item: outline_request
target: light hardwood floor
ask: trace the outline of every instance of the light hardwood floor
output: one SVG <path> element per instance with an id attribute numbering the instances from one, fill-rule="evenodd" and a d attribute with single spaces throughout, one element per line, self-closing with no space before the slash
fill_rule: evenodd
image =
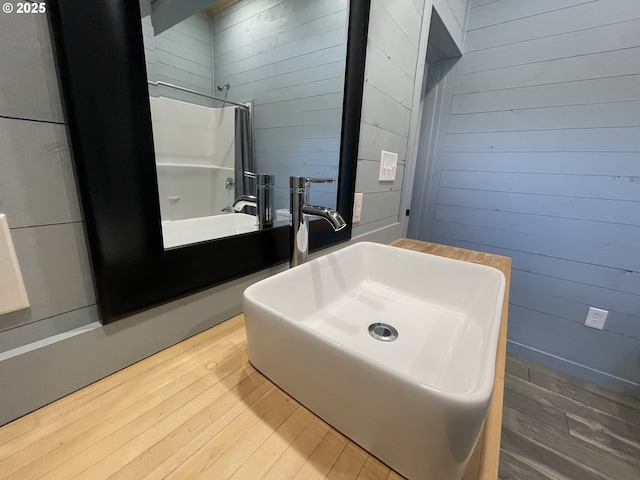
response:
<path id="1" fill-rule="evenodd" d="M 548 480 L 552 479 L 593 480 L 640 480 L 640 400 L 613 392 L 512 355 L 507 355 L 500 468 L 499 477 L 503 480 Z"/>

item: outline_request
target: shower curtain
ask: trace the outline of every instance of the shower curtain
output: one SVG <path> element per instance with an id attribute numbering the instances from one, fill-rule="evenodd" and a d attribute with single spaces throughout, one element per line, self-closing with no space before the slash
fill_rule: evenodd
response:
<path id="1" fill-rule="evenodd" d="M 244 175 L 244 171 L 255 172 L 253 153 L 251 118 L 251 114 L 250 109 L 246 108 L 236 107 L 235 112 L 235 194 L 237 199 L 240 195 L 248 194 L 255 195 L 254 187 L 252 187 L 254 180 Z"/>

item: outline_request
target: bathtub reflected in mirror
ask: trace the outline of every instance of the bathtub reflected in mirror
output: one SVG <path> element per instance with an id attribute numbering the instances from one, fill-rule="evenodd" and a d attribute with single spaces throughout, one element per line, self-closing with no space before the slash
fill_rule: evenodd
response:
<path id="1" fill-rule="evenodd" d="M 165 249 L 174 248 L 183 245 L 196 243 L 208 240 L 257 231 L 258 227 L 256 217 L 252 215 L 237 213 L 231 213 L 231 214 L 219 216 L 206 216 L 181 220 L 162 220 L 162 227 L 163 239 Z"/>
<path id="2" fill-rule="evenodd" d="M 255 207 L 233 208 L 240 197 L 257 195 L 256 180 L 243 172 L 274 174 L 273 211 L 288 219 L 289 200 L 288 177 L 293 175 L 338 178 L 347 34 L 348 9 L 346 0 L 286 0 L 272 4 L 250 0 L 227 2 L 182 2 L 179 9 L 171 2 L 141 0 L 142 25 L 156 160 L 164 249 L 255 231 L 239 220 L 256 214 Z M 320 186 L 312 192 L 310 202 L 335 208 L 337 199 L 336 183 Z"/>

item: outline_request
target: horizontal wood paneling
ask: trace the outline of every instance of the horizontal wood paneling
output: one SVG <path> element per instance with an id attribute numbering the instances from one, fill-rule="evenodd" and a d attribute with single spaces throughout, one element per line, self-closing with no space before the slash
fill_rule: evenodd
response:
<path id="1" fill-rule="evenodd" d="M 0 116 L 54 122 L 60 123 L 64 121 L 47 20 L 47 16 L 42 14 L 4 14 L 0 15 L 0 63 L 3 73 L 0 77 Z"/>
<path id="2" fill-rule="evenodd" d="M 589 305 L 611 310 L 612 325 L 606 324 L 605 328 L 611 331 L 635 337 L 638 330 L 637 319 L 638 294 L 630 293 L 601 287 L 594 278 L 586 275 L 592 267 L 573 262 L 539 256 L 536 262 L 536 256 L 510 249 L 493 246 L 467 240 L 460 240 L 443 237 L 434 237 L 444 244 L 465 248 L 470 248 L 511 257 L 520 267 L 514 270 L 512 287 L 520 289 L 525 294 L 544 296 L 582 305 L 584 309 L 581 324 L 583 324 Z M 561 310 L 552 312 L 548 311 L 557 300 L 538 306 L 524 305 L 530 308 L 559 316 Z M 554 269 L 548 269 L 544 266 L 555 265 Z M 596 283 L 592 286 L 587 282 Z"/>
<path id="3" fill-rule="evenodd" d="M 393 20 L 389 18 L 389 14 L 381 0 L 371 0 L 371 17 L 368 35 L 368 43 L 373 43 L 404 73 L 413 80 L 415 77 L 417 61 L 417 54 L 418 48 L 405 34 L 402 28 Z"/>
<path id="4" fill-rule="evenodd" d="M 520 307 L 512 304 L 510 308 L 510 322 L 509 327 L 513 338 L 524 339 L 524 344 L 581 364 L 594 369 L 607 372 L 614 371 L 618 372 L 618 376 L 635 383 L 640 383 L 640 366 L 637 361 L 638 347 L 638 340 L 630 336 L 592 329 L 559 317 Z M 588 351 L 589 355 L 585 359 L 581 354 L 582 349 Z"/>
<path id="5" fill-rule="evenodd" d="M 394 181 L 386 181 L 382 182 L 378 180 L 379 176 L 380 162 L 359 159 L 358 162 L 358 177 L 356 183 L 356 192 L 362 192 L 375 193 L 389 191 L 401 191 L 404 178 L 404 165 L 398 165 L 396 172 L 396 177 Z"/>
<path id="6" fill-rule="evenodd" d="M 216 22 L 213 26 L 213 34 L 217 33 L 223 29 L 245 21 L 256 15 L 266 11 L 278 5 L 287 1 L 288 0 L 255 0 L 249 1 L 245 0 L 245 1 L 236 2 L 235 4 L 225 9 L 216 15 Z M 248 9 L 246 7 L 248 2 L 252 4 L 252 8 Z"/>
<path id="7" fill-rule="evenodd" d="M 487 49 L 470 52 L 466 52 L 460 62 L 460 74 L 483 71 L 518 65 L 523 65 L 557 59 L 568 59 L 585 55 L 594 55 L 600 53 L 637 47 L 640 36 L 640 19 L 632 19 L 581 30 L 515 43 L 500 45 Z"/>
<path id="8" fill-rule="evenodd" d="M 484 171 L 461 171 L 443 170 L 440 187 L 451 188 L 524 193 L 540 195 L 547 195 L 618 200 L 638 201 L 638 178 L 634 176 L 595 175 L 530 173 L 523 174 L 519 173 L 488 172 Z"/>
<path id="9" fill-rule="evenodd" d="M 456 95 L 453 99 L 451 114 L 490 112 L 528 108 L 538 108 L 613 102 L 627 102 L 640 100 L 640 75 L 628 75 L 618 77 L 599 79 L 592 79 L 572 82 L 517 88 L 500 91 L 493 91 Z"/>
<path id="10" fill-rule="evenodd" d="M 401 163 L 406 161 L 407 138 L 401 135 L 368 123 L 362 122 L 361 124 L 358 155 L 358 158 L 375 161 L 380 161 L 381 155 L 381 150 L 390 151 L 398 154 L 398 162 Z"/>
<path id="11" fill-rule="evenodd" d="M 287 85 L 288 79 L 282 78 L 285 74 L 293 73 L 299 76 L 298 80 L 291 83 L 294 85 L 308 82 L 310 78 L 315 80 L 317 75 L 305 76 L 308 72 L 326 65 L 338 62 L 344 62 L 344 46 L 340 44 L 335 46 L 320 50 L 314 51 L 274 63 L 268 64 L 245 71 L 240 71 L 234 74 L 227 75 L 224 79 L 232 85 L 241 87 L 246 84 L 254 82 L 258 85 L 256 91 L 268 91 L 279 86 L 279 82 L 283 82 L 282 85 Z M 272 82 L 270 88 L 262 88 L 258 82 Z M 316 79 L 330 78 L 334 76 L 321 75 Z M 233 88 L 228 94 L 234 94 Z M 242 95 L 241 91 L 238 96 Z"/>
<path id="12" fill-rule="evenodd" d="M 362 109 L 362 121 L 397 134 L 407 139 L 409 130 L 411 110 L 397 102 L 383 92 L 374 87 L 370 84 L 365 84 L 364 91 L 364 95 L 369 101 L 365 102 Z"/>
<path id="13" fill-rule="evenodd" d="M 469 1 L 470 5 L 470 8 L 475 8 L 492 3 L 504 1 L 502 0 L 471 0 Z"/>
<path id="14" fill-rule="evenodd" d="M 203 14 L 198 14 L 177 24 L 156 36 L 148 16 L 142 19 L 147 69 L 147 74 L 150 81 L 162 81 L 174 84 L 197 91 L 204 94 L 213 95 L 213 60 L 210 24 L 209 19 Z M 192 101 L 198 101 L 196 96 L 180 93 L 180 97 L 174 90 L 163 90 L 163 94 L 175 99 L 188 99 Z M 160 92 L 150 88 L 150 95 L 156 95 Z"/>
<path id="15" fill-rule="evenodd" d="M 500 132 L 449 134 L 445 148 L 451 152 L 480 152 L 485 151 L 508 152 L 578 152 L 582 151 L 593 152 L 637 152 L 640 148 L 640 127 L 620 127 L 616 128 L 561 129 L 537 131 Z"/>
<path id="16" fill-rule="evenodd" d="M 638 6 L 635 0 L 595 0 L 572 7 L 518 19 L 518 11 L 524 7 L 518 2 L 512 3 L 512 15 L 516 19 L 509 21 L 505 21 L 499 24 L 467 32 L 465 43 L 465 51 L 473 51 L 539 38 L 621 22 L 632 19 L 640 18 L 637 11 Z M 473 9 L 475 14 L 479 9 Z"/>
<path id="17" fill-rule="evenodd" d="M 606 200 L 599 198 L 562 197 L 491 191 L 439 188 L 438 193 L 438 202 L 443 204 L 465 206 L 492 209 L 509 212 L 524 213 L 615 223 L 626 225 L 640 225 L 640 204 L 635 201 Z"/>
<path id="18" fill-rule="evenodd" d="M 457 78 L 455 94 L 460 94 L 487 91 L 491 91 L 537 85 L 552 84 L 598 78 L 605 78 L 636 74 L 640 74 L 640 47 L 596 53 L 574 57 L 569 57 L 498 68 L 460 75 Z"/>
<path id="19" fill-rule="evenodd" d="M 550 107 L 546 108 L 518 109 L 496 112 L 451 115 L 449 122 L 449 133 L 460 133 L 528 131 L 583 129 L 623 127 L 640 127 L 640 102 L 627 102 L 605 103 L 585 105 Z"/>
<path id="20" fill-rule="evenodd" d="M 299 39 L 294 39 L 291 44 L 287 42 L 286 31 L 281 34 L 284 38 L 275 46 L 258 44 L 253 46 L 256 50 L 254 55 L 244 54 L 240 59 L 235 60 L 231 51 L 224 59 L 220 58 L 215 54 L 214 62 L 216 78 L 224 79 L 229 76 L 275 63 L 287 60 L 297 56 L 311 53 L 321 50 L 342 45 L 344 52 L 345 38 L 345 26 L 338 25 L 333 28 L 313 35 L 305 36 Z"/>
<path id="21" fill-rule="evenodd" d="M 561 317 L 575 322 L 580 325 L 583 325 L 590 305 L 583 304 L 552 295 L 535 292 L 527 288 L 514 287 L 511 291 L 511 302 L 516 305 L 533 310 Z M 630 336 L 640 339 L 640 325 L 639 316 L 610 311 L 606 324 L 606 330 L 612 332 Z"/>
<path id="22" fill-rule="evenodd" d="M 289 208 L 288 176 L 292 175 L 336 177 L 341 134 L 346 38 L 346 0 L 332 0 L 328 2 L 297 1 L 258 1 L 239 1 L 233 9 L 213 18 L 213 35 L 215 74 L 215 84 L 230 83 L 227 99 L 253 103 L 253 120 L 256 161 L 256 170 L 276 174 L 276 208 Z M 316 188 L 312 198 L 318 203 L 330 206 L 335 205 L 336 186 Z"/>
<path id="23" fill-rule="evenodd" d="M 95 297 L 91 272 L 83 227 L 81 223 L 72 223 L 35 227 L 12 229 L 11 233 L 15 243 L 16 252 L 30 301 L 30 309 L 24 313 L 26 323 L 42 319 L 94 304 Z"/>
<path id="24" fill-rule="evenodd" d="M 71 161 L 47 19 L 43 14 L 20 15 L 15 13 L 0 15 L 0 93 L 0 131 L 0 213 L 6 213 L 31 306 L 27 309 L 0 316 L 0 350 L 5 351 L 49 337 L 96 320 L 95 301 L 73 171 Z M 3 389 L 18 389 L 23 386 L 4 383 Z M 3 402 L 3 409 L 11 408 Z"/>
<path id="25" fill-rule="evenodd" d="M 317 81 L 341 78 L 344 74 L 345 64 L 343 52 L 337 51 L 336 62 L 330 56 L 310 54 L 313 60 L 314 55 L 319 65 L 302 68 L 285 73 L 276 69 L 276 76 L 264 70 L 264 78 L 254 72 L 246 72 L 244 78 L 240 75 L 226 78 L 233 86 L 233 93 L 236 98 L 248 98 L 259 97 L 264 93 L 276 89 L 312 84 Z M 327 52 L 316 52 L 322 54 Z"/>
<path id="26" fill-rule="evenodd" d="M 398 215 L 401 197 L 401 191 L 387 191 L 389 192 L 371 193 L 365 193 L 363 197 L 362 215 L 360 225 L 373 222 L 380 220 L 389 218 Z"/>
<path id="27" fill-rule="evenodd" d="M 447 222 L 436 222 L 435 228 L 438 234 L 449 238 L 466 239 L 471 239 L 478 243 L 541 255 L 572 260 L 602 266 L 616 268 L 632 272 L 640 272 L 640 257 L 634 256 L 635 248 L 614 246 L 566 239 L 540 234 L 527 234 L 505 229 L 498 229 Z"/>
<path id="28" fill-rule="evenodd" d="M 586 3 L 592 2 L 595 0 L 539 0 L 535 2 L 528 2 L 523 6 L 519 0 L 502 0 L 502 1 L 480 5 L 475 5 L 476 8 L 467 25 L 467 31 L 470 31 L 515 20 L 531 17 L 544 13 L 551 12 Z"/>
<path id="29" fill-rule="evenodd" d="M 640 164 L 637 160 L 637 152 L 545 152 L 544 154 L 527 152 L 455 153 L 444 152 L 442 156 L 446 158 L 447 168 L 453 170 L 474 170 L 480 165 L 484 171 L 521 173 L 572 174 L 578 171 L 584 175 L 640 176 Z"/>
<path id="30" fill-rule="evenodd" d="M 463 59 L 445 77 L 439 128 L 444 131 L 436 146 L 428 208 L 420 238 L 511 256 L 514 262 L 512 316 L 517 325 L 509 330 L 510 340 L 558 357 L 558 365 L 563 359 L 637 384 L 637 368 L 624 365 L 637 353 L 640 328 L 640 264 L 636 250 L 640 240 L 640 3 L 623 0 L 518 2 L 503 0 L 472 3 Z M 590 331 L 583 325 L 589 305 L 611 311 L 603 336 Z M 616 341 L 623 346 L 616 352 Z"/>
<path id="31" fill-rule="evenodd" d="M 6 214 L 10 228 L 73 222 L 80 221 L 80 210 L 67 139 L 66 129 L 65 125 L 0 118 L 0 193 L 0 212 Z"/>
<path id="32" fill-rule="evenodd" d="M 417 48 L 419 43 L 421 30 L 421 12 L 418 12 L 414 4 L 410 2 L 391 0 L 380 0 L 380 2 L 390 17 L 399 27 L 409 41 Z M 457 1 L 464 3 L 464 0 Z"/>
<path id="33" fill-rule="evenodd" d="M 374 44 L 370 43 L 367 50 L 367 64 L 365 82 L 370 84 L 377 89 L 384 92 L 397 102 L 409 108 L 412 108 L 414 82 L 412 78 L 396 67 L 392 60 L 388 57 Z"/>
<path id="34" fill-rule="evenodd" d="M 422 18 L 424 2 L 417 0 L 372 0 L 371 5 L 364 93 L 359 143 L 356 190 L 364 193 L 361 222 L 354 223 L 353 236 L 362 235 L 375 230 L 398 224 L 402 195 L 402 184 L 407 153 L 407 144 L 412 116 L 416 71 L 419 64 L 418 49 L 421 40 Z M 380 156 L 382 150 L 398 153 L 399 165 L 395 182 L 378 182 Z"/>
<path id="35" fill-rule="evenodd" d="M 275 4 L 267 10 L 255 12 L 256 1 L 248 8 L 238 8 L 234 14 L 223 16 L 216 16 L 214 20 L 213 35 L 215 46 L 215 56 L 220 58 L 223 64 L 231 63 L 225 55 L 229 54 L 231 61 L 236 61 L 263 50 L 276 48 L 285 37 L 287 43 L 302 39 L 306 30 L 309 36 L 335 29 L 339 25 L 346 22 L 344 11 L 346 7 L 346 0 L 328 0 L 321 2 L 296 2 L 286 1 Z M 241 22 L 237 15 L 242 12 L 245 16 Z"/>
<path id="36" fill-rule="evenodd" d="M 455 206 L 443 204 L 439 204 L 436 213 L 436 220 L 495 228 L 530 234 L 539 234 L 579 241 L 585 241 L 597 244 L 604 244 L 634 248 L 640 245 L 640 226 L 577 219 L 499 211 L 499 210 Z M 636 290 L 640 293 L 640 283 Z"/>
<path id="37" fill-rule="evenodd" d="M 365 235 L 380 229 L 380 230 L 392 228 L 395 228 L 399 235 L 401 231 L 400 223 L 398 223 L 398 215 L 391 215 L 391 216 L 375 221 L 369 223 L 363 224 L 359 222 L 354 225 L 352 232 L 352 237 L 357 237 Z"/>

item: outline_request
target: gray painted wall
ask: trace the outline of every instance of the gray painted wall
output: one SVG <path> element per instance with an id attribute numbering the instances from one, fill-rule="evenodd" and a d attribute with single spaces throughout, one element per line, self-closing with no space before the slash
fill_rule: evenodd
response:
<path id="1" fill-rule="evenodd" d="M 0 211 L 7 213 L 32 307 L 25 317 L 0 316 L 0 399 L 0 424 L 5 423 L 235 315 L 241 311 L 241 292 L 251 283 L 277 272 L 281 267 L 267 270 L 144 312 L 104 327 L 98 324 L 84 235 L 69 156 L 46 18 L 39 15 L 17 16 L 1 15 L 0 20 L 0 92 L 0 203 Z M 396 66 L 401 64 L 411 72 L 398 76 L 411 91 L 418 50 L 409 48 L 409 30 L 415 42 L 415 17 L 420 18 L 422 2 L 418 0 L 388 1 L 374 0 L 369 51 L 376 51 L 369 56 L 357 180 L 359 189 L 365 192 L 363 222 L 354 228 L 355 241 L 368 240 L 388 243 L 400 236 L 398 186 L 395 191 L 384 191 L 370 172 L 377 171 L 381 149 L 403 152 L 406 147 L 405 125 L 400 132 L 382 116 L 392 106 L 392 114 L 404 119 L 402 99 L 396 84 L 385 83 L 384 68 L 388 66 L 390 75 L 399 75 Z M 32 311 L 42 312 L 43 317 L 36 322 Z M 383 29 L 390 17 L 394 19 L 391 28 Z"/>
<path id="2" fill-rule="evenodd" d="M 534 2 L 481 0 L 472 2 L 462 60 L 432 67 L 434 85 L 426 102 L 420 172 L 416 176 L 410 233 L 418 238 L 510 256 L 513 260 L 509 334 L 510 350 L 609 386 L 640 393 L 640 187 L 640 3 L 636 0 L 559 0 Z M 611 310 L 604 331 L 591 330 L 583 325 L 589 305 Z"/>
<path id="3" fill-rule="evenodd" d="M 359 235 L 398 222 L 402 198 L 402 192 L 410 135 L 418 105 L 414 105 L 414 93 L 417 74 L 423 68 L 419 55 L 424 7 L 425 2 L 418 0 L 371 0 L 371 7 L 369 32 L 358 159 L 358 173 L 355 191 L 364 192 L 361 221 L 354 225 L 354 235 Z M 378 182 L 381 150 L 399 153 L 396 182 Z"/>
<path id="4" fill-rule="evenodd" d="M 289 208 L 289 176 L 296 175 L 314 177 L 337 177 L 338 171 L 346 46 L 347 0 L 242 0 L 212 18 L 213 47 L 215 62 L 215 85 L 230 83 L 227 99 L 241 102 L 253 102 L 254 145 L 257 171 L 276 174 L 276 208 Z M 337 184 L 319 184 L 312 187 L 310 202 L 335 208 Z"/>
<path id="5" fill-rule="evenodd" d="M 58 90 L 46 19 L 44 15 L 4 15 L 0 16 L 0 64 L 3 73 L 0 77 L 0 210 L 7 216 L 31 305 L 30 309 L 0 316 L 0 353 L 27 342 L 44 338 L 61 330 L 68 330 L 97 320 L 93 287 L 77 195 Z"/>
<path id="6" fill-rule="evenodd" d="M 145 48 L 145 57 L 148 79 L 155 82 L 160 81 L 169 83 L 193 90 L 208 95 L 214 95 L 213 54 L 211 36 L 211 21 L 207 15 L 199 13 L 184 20 L 159 34 L 155 36 L 150 16 L 146 16 L 142 19 L 143 37 Z M 214 106 L 211 100 L 163 86 L 150 86 L 149 91 L 151 96 L 162 96 L 206 106 Z"/>

